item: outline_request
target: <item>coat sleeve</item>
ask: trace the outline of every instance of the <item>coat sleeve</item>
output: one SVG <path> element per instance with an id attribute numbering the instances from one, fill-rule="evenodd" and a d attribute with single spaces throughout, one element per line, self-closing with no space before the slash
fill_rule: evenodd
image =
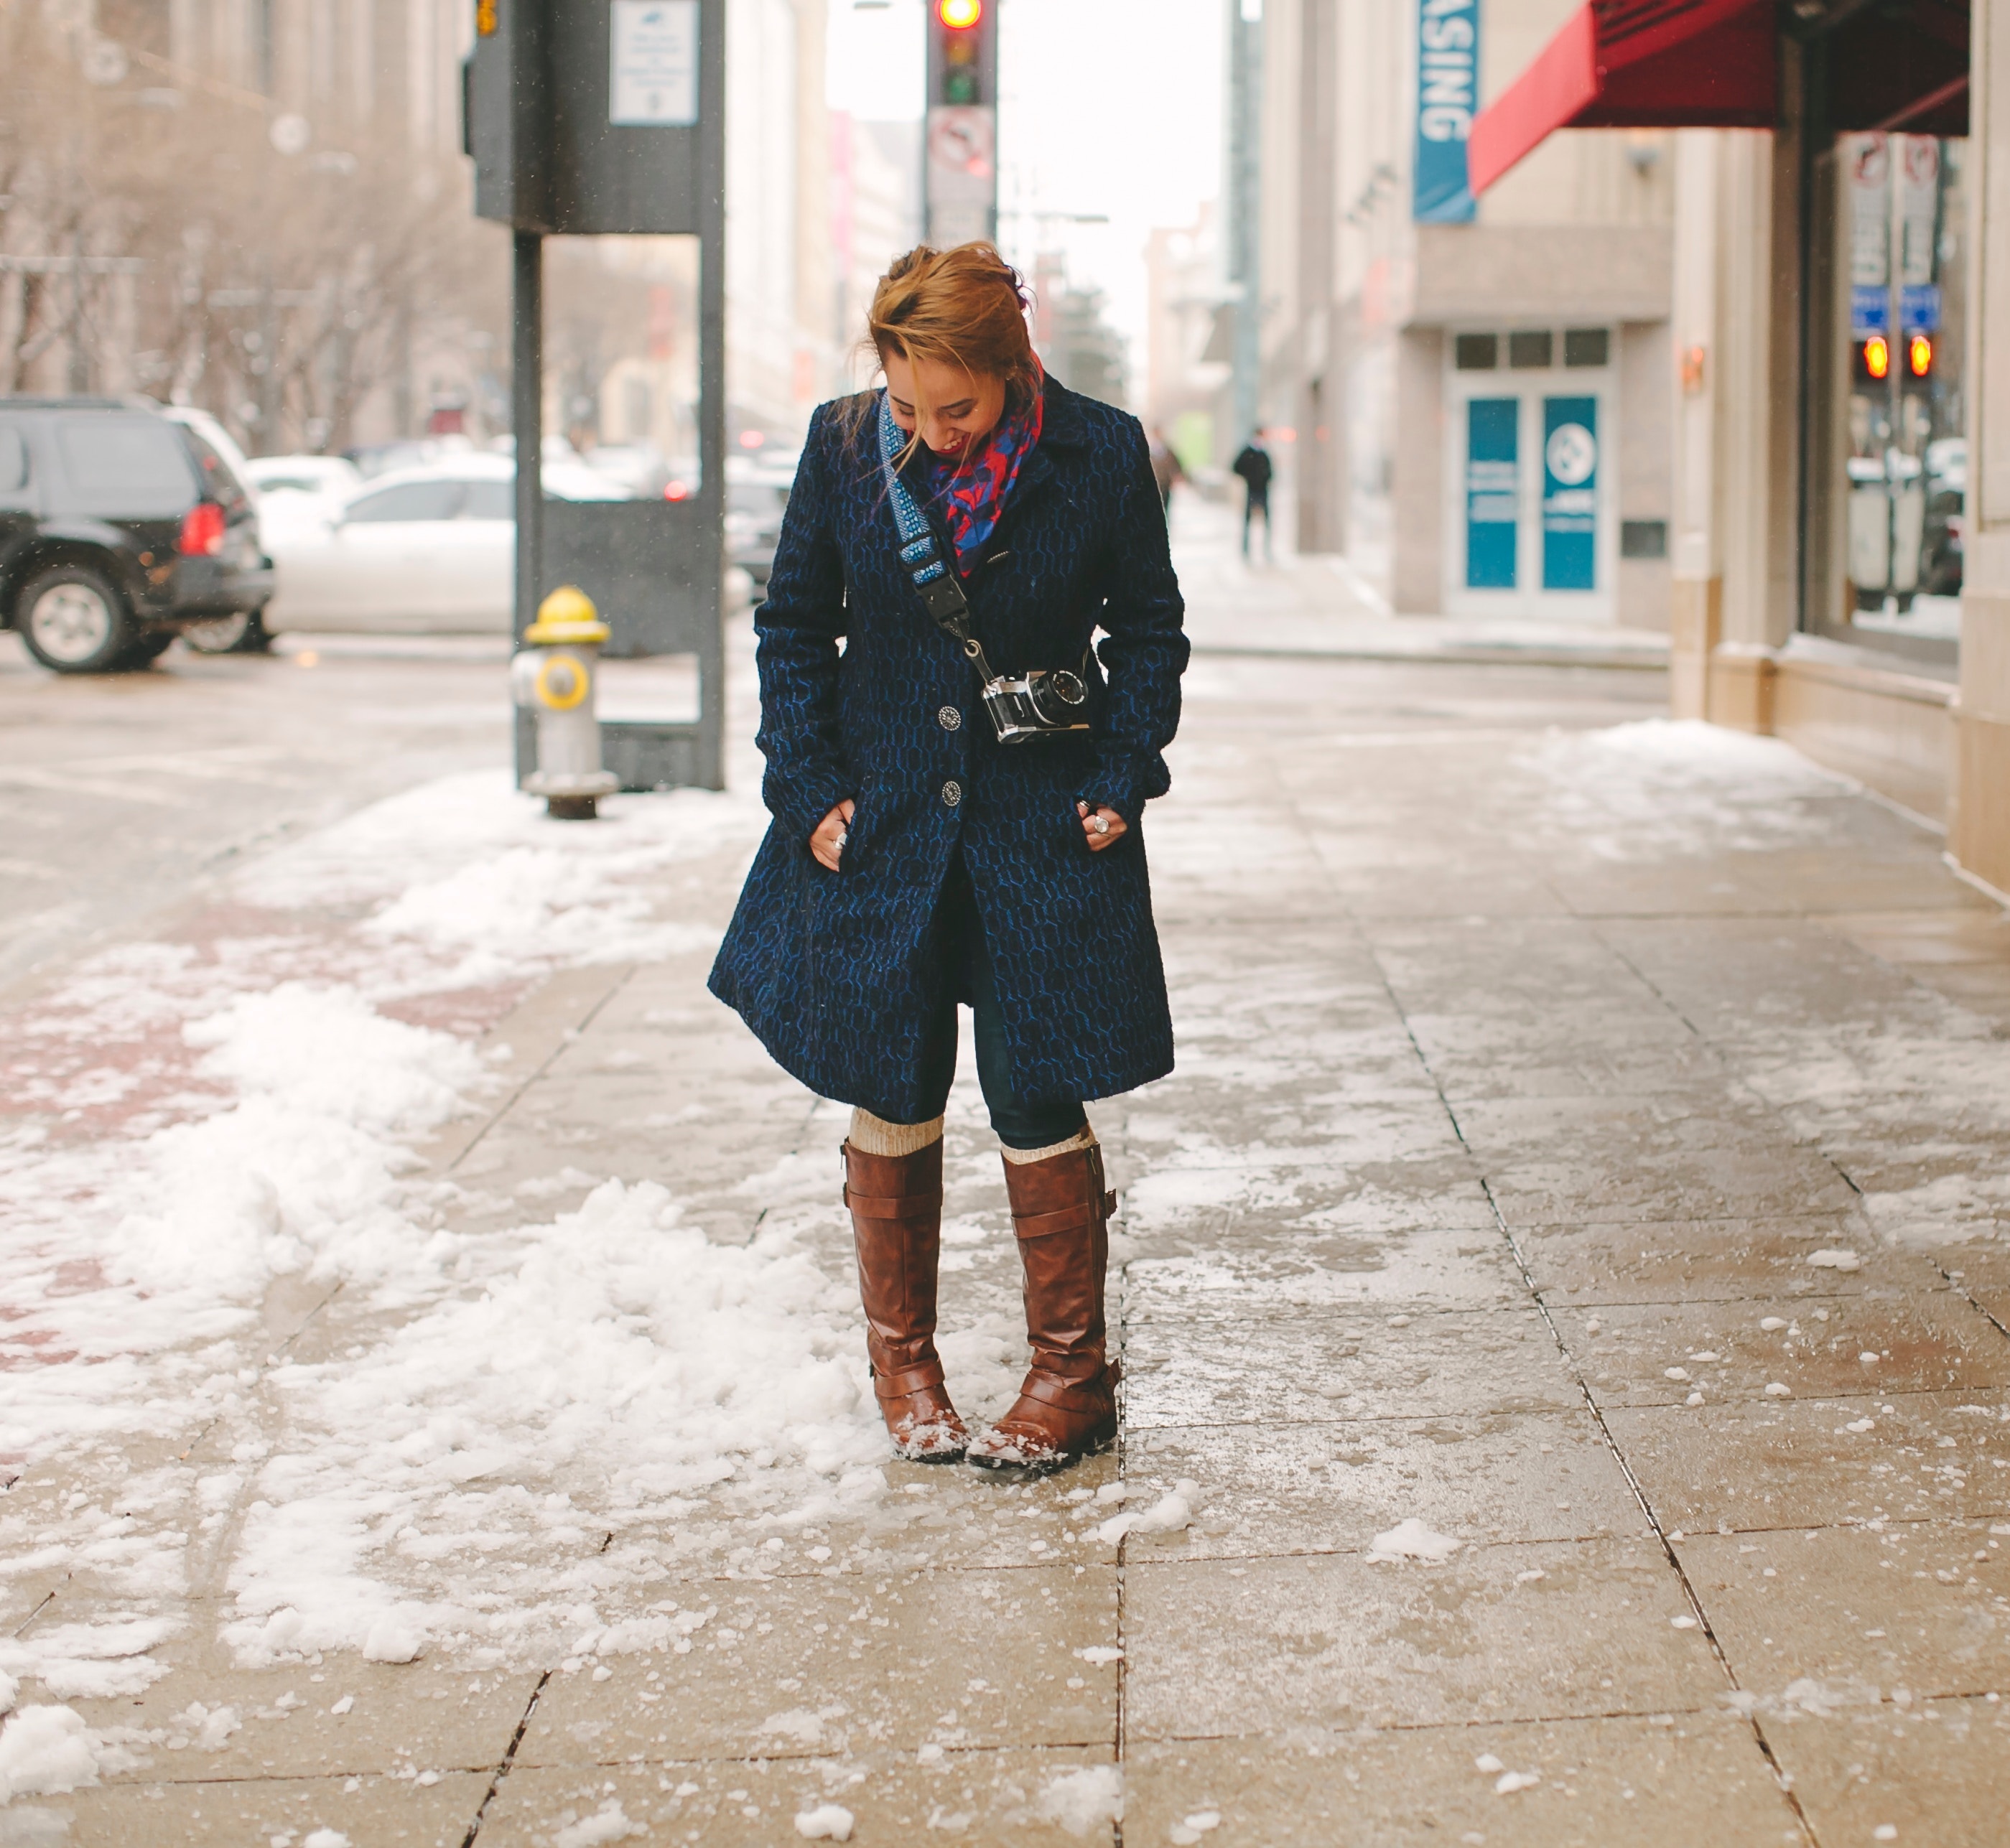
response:
<path id="1" fill-rule="evenodd" d="M 839 639 L 846 630 L 845 586 L 841 556 L 834 533 L 828 406 L 814 413 L 780 532 L 765 599 L 755 615 L 762 720 L 756 741 L 767 762 L 762 790 L 765 806 L 797 842 L 804 843 L 832 808 L 857 792 L 843 753 L 839 721 Z"/>
<path id="2" fill-rule="evenodd" d="M 1120 437 L 1113 540 L 1100 623 L 1107 633 L 1097 652 L 1107 681 L 1105 711 L 1098 731 L 1096 773 L 1078 793 L 1078 799 L 1113 809 L 1130 822 L 1137 821 L 1147 800 L 1165 793 L 1171 780 L 1162 754 L 1177 729 L 1181 679 L 1191 651 L 1183 630 L 1184 603 L 1170 558 L 1168 530 L 1142 426 L 1127 418 Z"/>

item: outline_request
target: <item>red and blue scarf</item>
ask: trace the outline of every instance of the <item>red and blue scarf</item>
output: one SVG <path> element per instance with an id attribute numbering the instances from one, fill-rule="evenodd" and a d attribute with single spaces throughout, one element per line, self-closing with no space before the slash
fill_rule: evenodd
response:
<path id="1" fill-rule="evenodd" d="M 1043 394 L 1036 392 L 1024 406 L 1008 413 L 991 434 L 976 459 L 931 457 L 930 495 L 941 512 L 957 553 L 958 565 L 964 569 L 996 529 L 1024 461 L 1039 441 L 1042 424 Z"/>

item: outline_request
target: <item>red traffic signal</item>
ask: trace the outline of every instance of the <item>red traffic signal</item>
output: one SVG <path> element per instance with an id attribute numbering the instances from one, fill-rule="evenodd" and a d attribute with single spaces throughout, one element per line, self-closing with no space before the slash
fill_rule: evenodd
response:
<path id="1" fill-rule="evenodd" d="M 982 0 L 937 0 L 936 12 L 943 26 L 954 30 L 966 30 L 975 27 L 982 19 L 983 12 Z"/>
<path id="2" fill-rule="evenodd" d="M 1873 380 L 1883 381 L 1888 376 L 1891 356 L 1888 342 L 1884 335 L 1875 333 L 1863 340 L 1862 349 L 1863 363 L 1867 375 Z"/>
<path id="3" fill-rule="evenodd" d="M 1915 332 L 1909 337 L 1907 349 L 1908 369 L 1914 378 L 1924 378 L 1930 373 L 1934 355 L 1933 340 L 1925 332 Z"/>

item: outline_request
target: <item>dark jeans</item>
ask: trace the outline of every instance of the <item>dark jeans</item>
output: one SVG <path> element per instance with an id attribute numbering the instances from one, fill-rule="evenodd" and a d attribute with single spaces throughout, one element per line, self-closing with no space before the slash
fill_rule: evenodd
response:
<path id="1" fill-rule="evenodd" d="M 1263 525 L 1265 556 L 1268 558 L 1273 556 L 1270 515 L 1267 490 L 1261 495 L 1252 495 L 1246 498 L 1241 537 L 1241 552 L 1245 558 L 1250 555 L 1251 520 L 1260 515 Z"/>
<path id="2" fill-rule="evenodd" d="M 993 1130 L 1004 1144 L 1015 1149 L 1040 1148 L 1067 1140 L 1086 1126 L 1081 1101 L 1023 1101 L 1014 1094 L 1002 1013 L 992 965 L 969 879 L 959 857 L 943 892 L 934 924 L 939 951 L 947 970 L 961 970 L 970 994 L 978 1078 Z M 933 1101 L 923 1112 L 924 1121 L 942 1113 L 954 1077 L 958 1034 L 957 1007 L 954 998 L 946 1000 L 930 1029 L 924 1053 L 925 1097 Z M 953 997 L 957 984 L 952 981 L 947 991 Z"/>

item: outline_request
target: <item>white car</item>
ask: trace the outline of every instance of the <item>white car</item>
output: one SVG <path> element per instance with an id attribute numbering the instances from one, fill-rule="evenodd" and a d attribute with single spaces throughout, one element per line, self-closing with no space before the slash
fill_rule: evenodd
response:
<path id="1" fill-rule="evenodd" d="M 509 633 L 513 617 L 514 464 L 509 457 L 471 452 L 420 467 L 373 477 L 330 515 L 290 535 L 266 537 L 278 569 L 278 591 L 265 615 L 268 629 L 280 631 Z M 574 461 L 547 464 L 543 472 L 546 495 L 575 501 L 632 499 L 621 486 Z"/>
<path id="2" fill-rule="evenodd" d="M 247 463 L 243 474 L 258 498 L 261 532 L 268 548 L 328 523 L 360 488 L 364 478 L 353 464 L 342 456 L 302 455 L 262 457 Z"/>

